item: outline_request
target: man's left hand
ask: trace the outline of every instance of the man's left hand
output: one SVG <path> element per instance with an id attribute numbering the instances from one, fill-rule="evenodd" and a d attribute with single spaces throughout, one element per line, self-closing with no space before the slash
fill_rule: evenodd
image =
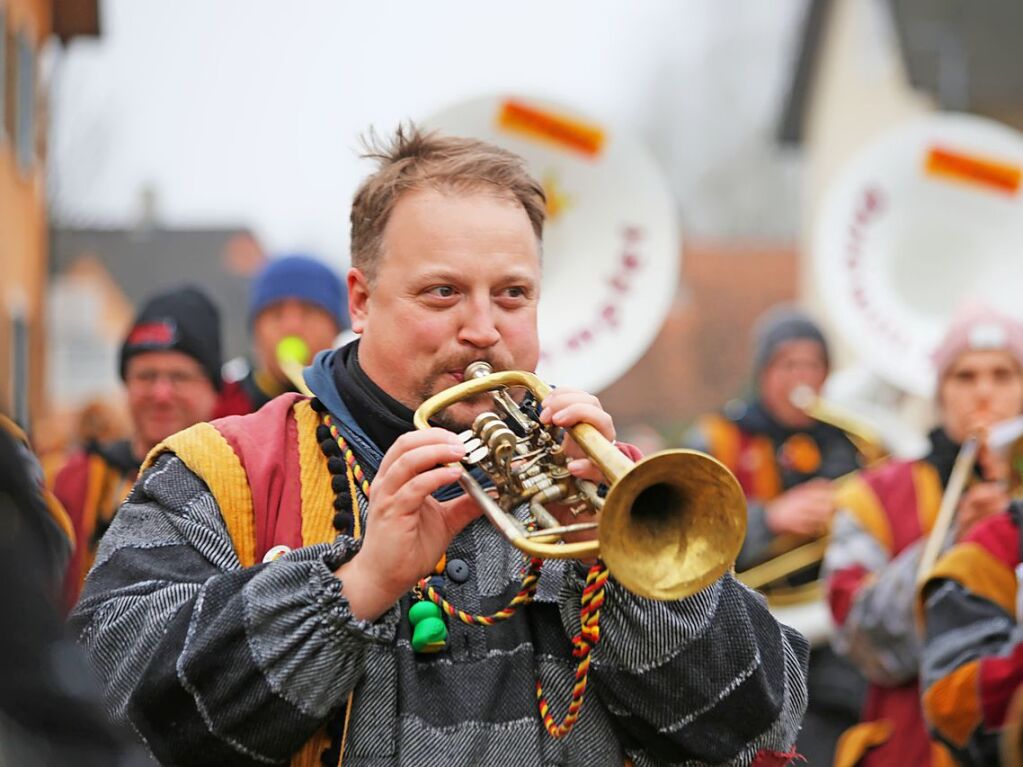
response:
<path id="1" fill-rule="evenodd" d="M 612 418 L 602 407 L 598 398 L 591 394 L 577 389 L 559 387 L 543 400 L 540 418 L 542 423 L 567 429 L 579 423 L 587 423 L 597 429 L 608 441 L 613 442 L 616 434 Z M 563 445 L 566 454 L 570 459 L 567 468 L 573 476 L 599 483 L 607 481 L 599 469 L 585 454 L 570 434 L 566 433 Z"/>

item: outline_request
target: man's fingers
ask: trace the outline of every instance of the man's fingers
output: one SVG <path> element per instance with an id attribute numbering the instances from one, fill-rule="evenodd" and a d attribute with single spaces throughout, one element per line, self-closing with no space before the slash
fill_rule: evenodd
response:
<path id="1" fill-rule="evenodd" d="M 387 473 L 394 462 L 407 452 L 415 448 L 430 445 L 463 445 L 457 436 L 451 432 L 441 428 L 434 427 L 429 429 L 409 432 L 399 437 L 385 454 L 377 473 L 382 476 Z"/>
<path id="2" fill-rule="evenodd" d="M 382 464 L 374 483 L 374 495 L 393 495 L 410 485 L 417 476 L 441 464 L 454 463 L 464 456 L 464 447 L 461 443 L 455 444 L 443 442 L 416 446 L 397 455 L 386 467 Z"/>
<path id="3" fill-rule="evenodd" d="M 587 480 L 598 483 L 606 482 L 606 479 L 598 467 L 589 458 L 581 458 L 570 461 L 567 465 L 567 468 L 574 477 Z"/>
<path id="4" fill-rule="evenodd" d="M 482 509 L 469 495 L 465 495 L 442 503 L 431 499 L 429 504 L 431 509 L 442 515 L 448 530 L 452 536 L 456 535 L 468 524 L 482 514 Z"/>
<path id="5" fill-rule="evenodd" d="M 401 485 L 397 491 L 390 495 L 394 502 L 394 508 L 404 513 L 419 508 L 430 495 L 437 490 L 457 480 L 462 471 L 461 467 L 454 467 L 445 466 L 418 473 Z M 376 498 L 377 490 L 374 485 L 374 494 Z"/>

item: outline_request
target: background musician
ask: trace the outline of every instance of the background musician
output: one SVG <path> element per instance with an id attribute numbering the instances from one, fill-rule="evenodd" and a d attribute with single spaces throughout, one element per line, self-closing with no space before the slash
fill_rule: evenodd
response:
<path id="1" fill-rule="evenodd" d="M 962 442 L 969 435 L 1023 412 L 1023 327 L 1016 321 L 984 307 L 971 307 L 958 312 L 934 355 L 941 426 L 930 432 L 931 451 L 924 459 L 913 461 L 888 461 L 842 483 L 831 541 L 825 561 L 831 608 L 839 630 L 834 644 L 860 667 L 871 683 L 861 725 L 848 733 L 842 740 L 835 764 L 892 765 L 950 763 L 940 747 L 932 748 L 923 721 L 917 679 L 920 660 L 920 644 L 915 623 L 914 604 L 919 563 L 925 537 L 929 533 Z M 1004 510 L 1008 502 L 1002 469 L 995 455 L 984 448 L 976 465 L 974 481 L 959 502 L 954 538 L 968 537 L 979 521 Z"/>
<path id="2" fill-rule="evenodd" d="M 353 268 L 348 272 L 349 306 L 359 341 L 319 355 L 304 376 L 315 398 L 284 394 L 254 414 L 203 424 L 171 439 L 140 479 L 104 544 L 72 623 L 108 684 L 108 700 L 119 718 L 130 719 L 159 759 L 176 764 L 245 763 L 337 764 L 339 757 L 379 765 L 621 765 L 626 755 L 639 764 L 781 764 L 788 763 L 805 702 L 806 643 L 797 632 L 778 625 L 757 597 L 726 574 L 693 596 L 665 603 L 638 598 L 609 581 L 587 698 L 576 728 L 560 740 L 549 736 L 535 700 L 537 674 L 562 709 L 575 681 L 572 637 L 579 633 L 581 570 L 571 562 L 545 562 L 535 601 L 490 627 L 450 621 L 447 642 L 433 654 L 415 651 L 410 626 L 415 584 L 432 571 L 453 604 L 481 613 L 504 607 L 520 587 L 521 559 L 464 495 L 440 502 L 432 495 L 454 481 L 465 445 L 446 429 L 413 430 L 413 408 L 462 378 L 466 363 L 483 358 L 496 369 L 533 369 L 540 353 L 536 326 L 545 195 L 516 155 L 476 140 L 425 135 L 412 128 L 371 153 L 380 166 L 359 188 L 351 210 Z M 586 422 L 613 440 L 615 424 L 593 395 L 560 388 L 544 402 L 540 419 L 563 427 Z M 447 426 L 462 429 L 489 401 L 478 398 L 449 407 Z M 596 467 L 568 440 L 571 473 L 595 478 Z M 291 549 L 275 560 L 264 554 Z"/>
<path id="3" fill-rule="evenodd" d="M 829 354 L 825 338 L 816 323 L 803 312 L 784 304 L 767 311 L 755 325 L 753 363 L 754 394 L 749 400 L 733 400 L 723 411 L 702 417 L 687 438 L 687 446 L 710 453 L 727 465 L 740 481 L 748 502 L 748 531 L 736 565 L 741 572 L 802 541 L 817 537 L 826 531 L 836 506 L 832 480 L 860 467 L 860 455 L 842 430 L 814 419 L 793 402 L 793 391 L 804 386 L 817 396 L 829 373 Z M 859 673 L 825 644 L 811 651 L 808 710 L 797 746 L 811 764 L 830 764 L 838 736 L 858 719 L 865 683 Z M 787 576 L 784 585 L 806 584 L 819 577 L 817 565 Z"/>
<path id="4" fill-rule="evenodd" d="M 149 450 L 171 434 L 211 417 L 220 386 L 221 340 L 219 311 L 205 294 L 195 287 L 183 287 L 152 296 L 143 304 L 121 346 L 119 370 L 124 383 L 132 429 L 130 438 L 108 442 L 90 442 L 70 457 L 53 481 L 53 492 L 66 509 L 74 525 L 75 546 L 64 582 L 64 606 L 69 611 L 77 600 L 82 583 L 93 562 L 96 549 L 137 476 L 138 469 Z"/>
<path id="5" fill-rule="evenodd" d="M 225 383 L 213 414 L 214 418 L 254 412 L 280 393 L 295 391 L 294 385 L 282 370 L 278 358 L 278 345 L 285 338 L 296 337 L 304 343 L 308 363 L 317 352 L 331 348 L 334 340 L 342 330 L 348 327 L 346 293 L 343 283 L 331 268 L 311 257 L 302 255 L 286 255 L 271 260 L 255 278 L 250 289 L 249 322 L 252 340 L 252 358 L 244 374 Z"/>

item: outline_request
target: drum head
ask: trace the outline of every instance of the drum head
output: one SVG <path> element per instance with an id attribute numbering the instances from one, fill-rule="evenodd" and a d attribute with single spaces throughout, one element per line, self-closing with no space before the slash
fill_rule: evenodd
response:
<path id="1" fill-rule="evenodd" d="M 657 167 L 639 143 L 564 106 L 516 96 L 489 96 L 458 103 L 425 120 L 425 125 L 454 135 L 473 136 L 508 149 L 523 157 L 548 194 L 548 219 L 545 228 L 539 327 L 542 352 L 538 372 L 544 380 L 597 393 L 615 381 L 642 356 L 660 329 L 677 291 L 680 248 L 674 203 Z"/>
<path id="2" fill-rule="evenodd" d="M 887 381 L 916 395 L 931 396 L 935 375 L 930 356 L 957 307 L 966 300 L 981 301 L 1018 317 L 1023 316 L 1020 288 L 1023 284 L 1023 196 L 1020 179 L 1023 168 L 1023 135 L 996 122 L 972 116 L 941 114 L 906 123 L 871 145 L 854 158 L 829 191 L 814 239 L 815 280 L 831 321 L 864 364 Z"/>

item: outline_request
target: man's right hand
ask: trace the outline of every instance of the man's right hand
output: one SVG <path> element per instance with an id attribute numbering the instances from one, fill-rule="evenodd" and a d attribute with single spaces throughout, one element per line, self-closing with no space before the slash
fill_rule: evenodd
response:
<path id="1" fill-rule="evenodd" d="M 434 491 L 457 480 L 462 468 L 446 466 L 464 456 L 464 446 L 454 434 L 439 427 L 403 434 L 385 454 L 372 485 L 362 547 L 358 554 L 336 571 L 354 616 L 364 620 L 376 620 L 424 575 L 431 572 L 456 534 L 481 513 L 475 501 L 464 495 L 443 504 L 430 497 Z"/>
<path id="2" fill-rule="evenodd" d="M 765 517 L 768 528 L 777 535 L 788 534 L 803 536 L 816 536 L 825 533 L 835 508 L 835 495 L 832 481 L 824 479 L 813 479 L 794 488 L 780 495 L 765 506 Z"/>
<path id="3" fill-rule="evenodd" d="M 1003 483 L 999 482 L 978 482 L 967 489 L 960 500 L 956 515 L 956 537 L 959 541 L 968 533 L 973 526 L 987 517 L 1005 510 L 1009 506 L 1010 498 Z"/>

